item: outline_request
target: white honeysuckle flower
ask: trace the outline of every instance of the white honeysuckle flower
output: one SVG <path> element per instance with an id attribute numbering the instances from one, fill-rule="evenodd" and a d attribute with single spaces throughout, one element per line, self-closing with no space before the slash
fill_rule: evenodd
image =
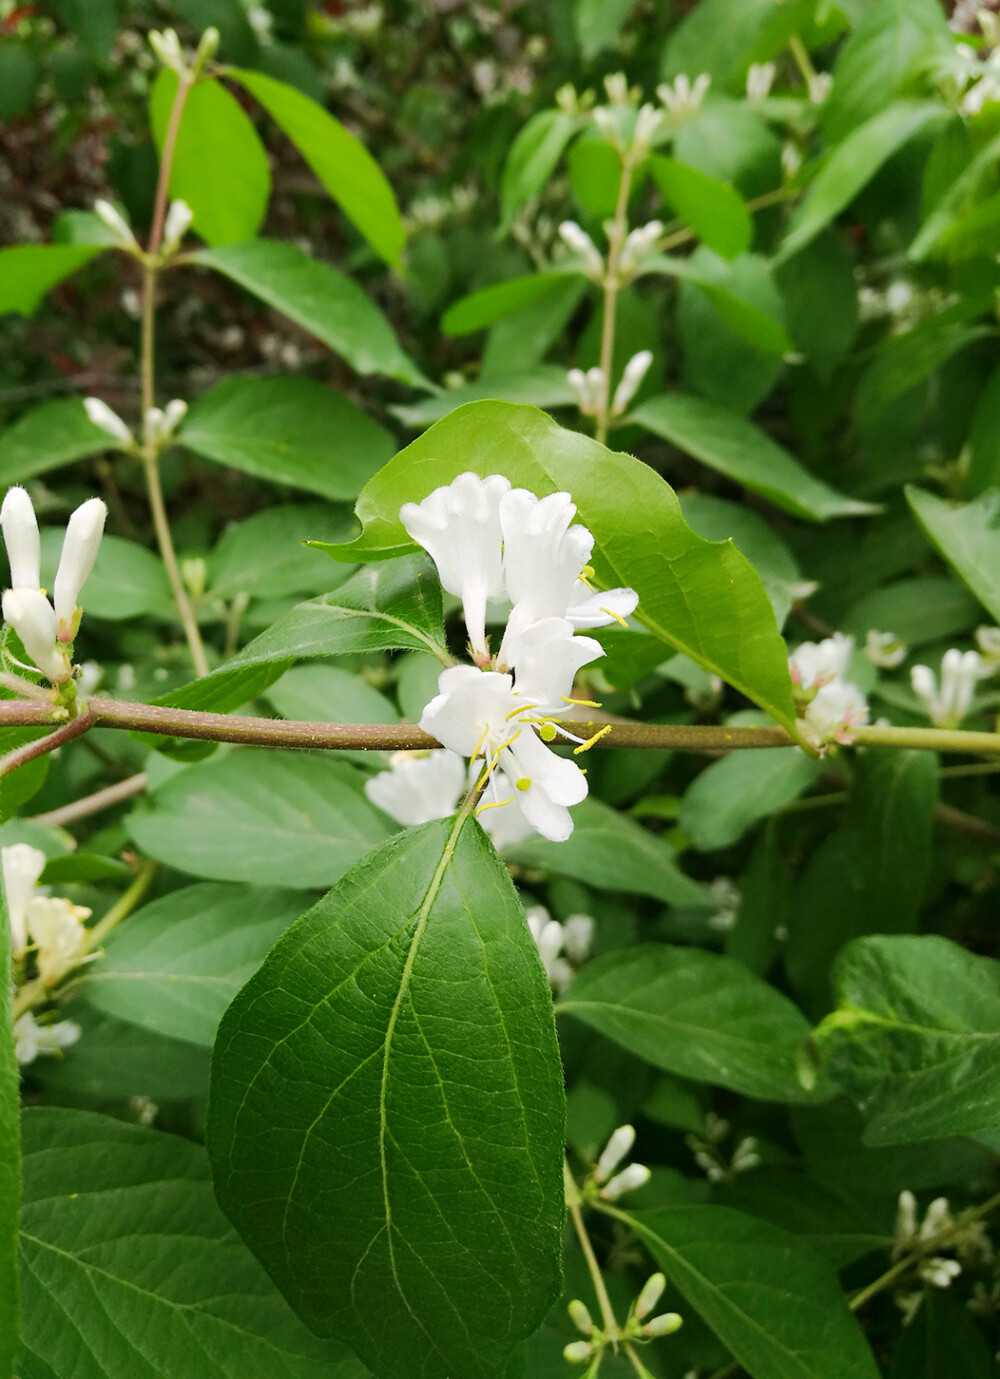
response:
<path id="1" fill-rule="evenodd" d="M 461 664 L 443 671 L 439 679 L 439 693 L 425 708 L 419 726 L 451 750 L 470 758 L 483 754 L 487 764 L 499 765 L 514 785 L 514 800 L 526 820 L 542 835 L 554 841 L 564 841 L 573 830 L 569 807 L 582 801 L 587 795 L 586 777 L 575 762 L 559 758 L 546 747 L 530 721 L 534 711 L 513 688 L 512 676 Z"/>
<path id="2" fill-rule="evenodd" d="M 2 609 L 4 618 L 15 630 L 32 662 L 54 684 L 63 684 L 71 678 L 71 668 L 67 657 L 57 642 L 57 620 L 52 606 L 39 589 L 9 589 L 3 594 Z"/>
<path id="3" fill-rule="evenodd" d="M 507 594 L 513 606 L 499 654 L 500 665 L 512 665 L 511 644 L 533 622 L 565 615 L 582 572 L 587 568 L 595 539 L 586 528 L 573 522 L 577 510 L 568 493 L 557 492 L 540 499 L 525 489 L 512 489 L 503 495 L 498 509 L 503 539 L 503 571 Z"/>
<path id="4" fill-rule="evenodd" d="M 575 966 L 579 966 L 586 960 L 590 953 L 596 928 L 596 922 L 592 916 L 585 914 L 575 914 L 567 918 L 563 923 L 563 950 L 569 962 Z"/>
<path id="5" fill-rule="evenodd" d="M 963 652 L 953 648 L 945 652 L 941 662 L 940 685 L 932 669 L 922 664 L 911 667 L 911 682 L 914 692 L 922 702 L 933 724 L 939 727 L 958 727 L 971 706 L 976 684 L 982 674 L 983 662 L 977 651 Z"/>
<path id="6" fill-rule="evenodd" d="M 643 350 L 632 356 L 626 365 L 613 397 L 611 410 L 613 417 L 622 415 L 634 397 L 644 378 L 653 360 L 651 351 Z"/>
<path id="7" fill-rule="evenodd" d="M 510 637 L 506 632 L 500 655 L 508 657 L 506 663 L 516 668 L 516 691 L 533 712 L 543 717 L 562 716 L 571 700 L 573 684 L 580 668 L 604 655 L 603 647 L 595 639 L 575 635 L 572 623 L 566 618 L 551 617 L 527 622 L 523 629 Z M 514 614 L 512 610 L 508 633 L 514 621 Z"/>
<path id="8" fill-rule="evenodd" d="M 148 38 L 149 43 L 156 55 L 165 66 L 171 68 L 179 74 L 186 70 L 183 54 L 178 36 L 175 30 L 171 28 L 164 31 L 150 31 Z"/>
<path id="9" fill-rule="evenodd" d="M 752 63 L 748 70 L 746 80 L 746 95 L 748 100 L 755 101 L 766 99 L 770 93 L 776 74 L 777 68 L 774 62 Z"/>
<path id="10" fill-rule="evenodd" d="M 20 960 L 24 955 L 28 941 L 28 929 L 27 918 L 29 906 L 34 897 L 37 884 L 46 864 L 46 856 L 44 852 L 26 843 L 18 843 L 3 847 L 0 853 L 4 891 L 9 922 L 12 954 L 15 960 Z"/>
<path id="11" fill-rule="evenodd" d="M 593 591 L 581 576 L 574 587 L 566 616 L 576 630 L 593 629 L 606 626 L 613 622 L 622 622 L 634 612 L 638 604 L 638 594 L 630 588 L 620 588 L 602 591 Z"/>
<path id="12" fill-rule="evenodd" d="M 797 176 L 802 166 L 802 153 L 798 145 L 791 141 L 787 141 L 782 145 L 781 156 L 781 163 L 783 172 L 786 178 L 790 180 Z"/>
<path id="13" fill-rule="evenodd" d="M 630 150 L 630 162 L 635 163 L 647 155 L 654 139 L 664 122 L 666 115 L 664 110 L 655 106 L 651 103 L 645 103 L 638 109 Z"/>
<path id="14" fill-rule="evenodd" d="M 101 399 L 94 397 L 86 397 L 83 401 L 88 416 L 92 424 L 98 427 L 126 448 L 134 448 L 134 439 L 126 423 L 105 403 Z"/>
<path id="15" fill-rule="evenodd" d="M 618 72 L 605 76 L 604 85 L 609 100 L 614 104 L 626 104 L 630 99 L 630 89 L 625 72 Z"/>
<path id="16" fill-rule="evenodd" d="M 80 593 L 96 562 L 107 516 L 107 507 L 101 499 L 93 498 L 80 505 L 72 514 L 68 522 L 54 584 L 54 607 L 58 625 L 58 637 L 61 642 L 72 642 L 78 625 L 78 610 Z"/>
<path id="17" fill-rule="evenodd" d="M 895 1228 L 893 1258 L 906 1252 L 910 1244 L 916 1238 L 918 1226 L 916 1198 L 912 1191 L 905 1189 L 899 1193 Z"/>
<path id="18" fill-rule="evenodd" d="M 131 251 L 138 250 L 138 245 L 133 232 L 130 226 L 115 206 L 107 200 L 99 199 L 94 202 L 94 211 L 101 220 L 114 236 L 119 246 Z"/>
<path id="19" fill-rule="evenodd" d="M 869 708 L 863 692 L 853 683 L 836 679 L 823 684 L 805 708 L 803 717 L 812 738 L 820 743 L 835 742 L 847 745 L 851 740 L 851 730 L 866 723 L 869 715 Z"/>
<path id="20" fill-rule="evenodd" d="M 921 1242 L 927 1242 L 954 1225 L 954 1219 L 951 1212 L 949 1200 L 944 1196 L 934 1199 L 928 1206 L 922 1223 L 919 1230 L 919 1238 Z"/>
<path id="21" fill-rule="evenodd" d="M 598 1160 L 593 1173 L 594 1180 L 599 1184 L 603 1183 L 611 1176 L 622 1161 L 631 1151 L 635 1141 L 636 1133 L 632 1125 L 626 1124 L 616 1128 L 609 1139 Z"/>
<path id="22" fill-rule="evenodd" d="M 663 83 L 657 87 L 656 93 L 661 102 L 676 118 L 687 118 L 697 113 L 711 84 L 711 74 L 701 73 L 692 84 L 686 73 L 679 73 L 672 83 Z"/>
<path id="23" fill-rule="evenodd" d="M 664 227 L 661 221 L 655 220 L 633 230 L 626 236 L 618 261 L 619 272 L 624 279 L 629 280 L 639 267 L 641 259 L 651 250 L 663 233 Z"/>
<path id="24" fill-rule="evenodd" d="M 467 770 L 462 757 L 448 750 L 433 750 L 425 752 L 397 752 L 390 758 L 390 768 L 370 778 L 364 785 L 365 793 L 370 801 L 403 826 L 414 826 L 450 816 L 455 811 L 466 788 Z"/>
<path id="25" fill-rule="evenodd" d="M 193 222 L 194 214 L 187 202 L 182 199 L 175 199 L 171 203 L 164 222 L 162 248 L 164 253 L 171 254 L 175 252 Z"/>
<path id="26" fill-rule="evenodd" d="M 567 381 L 573 393 L 579 411 L 586 416 L 595 414 L 596 410 L 595 401 L 592 397 L 588 380 L 584 371 L 578 368 L 572 368 L 567 373 Z"/>
<path id="27" fill-rule="evenodd" d="M 638 1163 L 631 1163 L 599 1190 L 601 1198 L 610 1202 L 616 1201 L 626 1193 L 640 1188 L 648 1182 L 651 1176 L 650 1168 Z"/>
<path id="28" fill-rule="evenodd" d="M 908 653 L 908 648 L 899 637 L 890 632 L 880 632 L 871 628 L 867 633 L 865 651 L 868 658 L 874 665 L 884 669 L 895 669 L 904 661 Z"/>
<path id="29" fill-rule="evenodd" d="M 655 1273 L 645 1283 L 636 1301 L 634 1311 L 636 1317 L 642 1321 L 656 1306 L 666 1288 L 666 1279 L 664 1273 Z"/>
<path id="30" fill-rule="evenodd" d="M 551 989 L 557 996 L 566 989 L 573 977 L 573 969 L 562 955 L 564 935 L 563 926 L 552 918 L 544 906 L 535 906 L 526 910 L 526 918 L 529 930 L 538 950 Z"/>
<path id="31" fill-rule="evenodd" d="M 483 798 L 484 802 L 477 812 L 477 818 L 499 852 L 515 848 L 534 835 L 535 831 L 522 814 L 515 801 L 515 788 L 513 783 L 499 767 L 492 772 Z M 474 761 L 470 763 L 469 787 L 475 786 L 482 773 L 482 764 Z"/>
<path id="32" fill-rule="evenodd" d="M 165 435 L 170 437 L 187 414 L 188 408 L 188 403 L 181 399 L 173 399 L 167 403 L 164 413 L 164 421 Z"/>
<path id="33" fill-rule="evenodd" d="M 90 909 L 72 904 L 69 900 L 59 897 L 34 896 L 30 902 L 27 913 L 27 922 L 30 935 L 37 949 L 38 974 L 47 985 L 53 984 L 64 974 L 80 964 L 85 957 L 88 935 L 84 922 L 92 914 Z"/>
<path id="34" fill-rule="evenodd" d="M 623 148 L 621 132 L 617 110 L 607 106 L 598 106 L 593 110 L 592 115 L 593 120 L 603 138 L 616 149 L 621 152 Z"/>
<path id="35" fill-rule="evenodd" d="M 809 100 L 814 104 L 818 105 L 823 103 L 829 95 L 833 84 L 833 77 L 831 73 L 826 72 L 814 73 L 809 79 L 808 84 Z"/>
<path id="36" fill-rule="evenodd" d="M 921 1262 L 917 1271 L 921 1280 L 930 1286 L 939 1289 L 946 1289 L 950 1287 L 953 1280 L 959 1277 L 962 1271 L 962 1266 L 956 1260 L 938 1256 L 933 1256 Z"/>
<path id="37" fill-rule="evenodd" d="M 66 1048 L 77 1042 L 81 1033 L 80 1027 L 74 1022 L 66 1020 L 47 1025 L 39 1024 L 32 1012 L 22 1014 L 14 1024 L 15 1057 L 20 1065 L 30 1064 L 40 1055 L 58 1055 Z"/>
<path id="38" fill-rule="evenodd" d="M 469 638 L 476 661 L 485 664 L 489 659 L 485 630 L 486 602 L 504 597 L 502 540 L 499 512 L 501 500 L 511 488 L 508 479 L 496 474 L 484 479 L 466 472 L 417 503 L 405 503 L 400 510 L 400 519 L 411 538 L 428 551 L 435 563 L 443 588 L 462 600 Z"/>
<path id="39" fill-rule="evenodd" d="M 10 566 L 12 587 L 38 590 L 41 584 L 40 563 L 40 535 L 31 499 L 23 487 L 15 486 L 8 490 L 0 510 L 0 523 Z"/>
<path id="40" fill-rule="evenodd" d="M 975 630 L 975 637 L 983 663 L 984 677 L 986 672 L 992 674 L 1000 665 L 1000 627 L 981 626 Z"/>
<path id="41" fill-rule="evenodd" d="M 565 219 L 558 227 L 558 234 L 571 251 L 579 255 L 582 261 L 585 274 L 596 282 L 602 282 L 605 272 L 605 260 L 591 238 L 577 222 Z"/>
<path id="42" fill-rule="evenodd" d="M 168 403 L 165 409 L 154 407 L 147 409 L 143 419 L 143 435 L 147 445 L 161 446 L 171 438 L 176 428 L 187 413 L 188 404 L 180 399 L 174 399 Z"/>
<path id="43" fill-rule="evenodd" d="M 793 684 L 803 691 L 817 690 L 835 680 L 844 678 L 850 665 L 854 644 L 852 637 L 835 632 L 832 636 L 818 643 L 808 642 L 802 644 L 789 656 L 789 667 Z"/>

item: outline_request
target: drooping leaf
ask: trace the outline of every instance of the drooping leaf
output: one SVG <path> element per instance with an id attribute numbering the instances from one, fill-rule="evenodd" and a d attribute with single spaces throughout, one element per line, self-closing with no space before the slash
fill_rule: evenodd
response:
<path id="1" fill-rule="evenodd" d="M 235 376 L 225 379 L 196 401 L 176 437 L 179 442 L 199 455 L 256 476 L 313 492 L 334 500 L 354 499 L 371 476 L 390 458 L 396 447 L 393 436 L 352 402 L 309 378 L 279 376 L 266 379 Z"/>
<path id="2" fill-rule="evenodd" d="M 241 83 L 264 107 L 298 149 L 319 180 L 374 249 L 390 266 L 398 266 L 405 239 L 405 232 L 392 188 L 374 158 L 360 141 L 316 101 L 286 83 L 256 71 L 229 69 L 227 74 Z"/>
<path id="3" fill-rule="evenodd" d="M 797 1058 L 808 1034 L 808 1022 L 790 1000 L 737 961 L 700 949 L 641 944 L 602 955 L 585 965 L 558 1004 L 557 1011 L 577 1018 L 652 1065 L 697 1081 L 728 1087 L 746 1095 L 772 1101 L 807 1102 L 817 1094 L 803 1086 L 797 1074 Z"/>
<path id="4" fill-rule="evenodd" d="M 192 875 L 210 879 L 306 889 L 330 885 L 387 834 L 383 818 L 364 798 L 362 773 L 346 763 L 300 753 L 245 749 L 220 759 L 197 764 L 165 781 L 127 820 L 132 837 L 147 854 Z"/>
<path id="5" fill-rule="evenodd" d="M 170 173 L 170 196 L 186 201 L 194 213 L 193 228 L 212 246 L 253 239 L 262 225 L 272 184 L 267 156 L 252 123 L 230 92 L 216 79 L 198 81 L 186 95 Z M 177 73 L 164 66 L 156 77 L 150 96 L 150 121 L 158 149 L 162 151 L 178 84 Z"/>
<path id="6" fill-rule="evenodd" d="M 905 491 L 911 508 L 924 531 L 946 560 L 996 621 L 1000 621 L 1000 490 L 990 487 L 971 503 L 956 506 L 920 488 L 908 485 Z"/>
<path id="7" fill-rule="evenodd" d="M 26 414 L 0 434 L 0 484 L 22 483 L 32 477 L 89 455 L 100 453 L 109 447 L 109 436 L 91 423 L 80 399 L 60 399 L 42 405 Z"/>
<path id="8" fill-rule="evenodd" d="M 449 415 L 399 454 L 365 487 L 356 508 L 364 529 L 358 540 L 330 551 L 338 560 L 380 560 L 413 548 L 399 518 L 400 504 L 418 500 L 470 468 L 483 476 L 498 472 L 540 496 L 563 488 L 571 493 L 582 520 L 596 536 L 594 562 L 599 582 L 608 587 L 631 584 L 639 593 L 638 617 L 656 635 L 740 689 L 788 727 L 795 725 L 786 655 L 767 596 L 752 568 L 734 547 L 703 542 L 684 523 L 674 491 L 653 471 L 628 455 L 613 453 L 578 433 L 567 431 L 533 408 L 495 402 L 473 403 Z M 643 525 L 638 531 L 630 514 L 642 511 Z"/>
<path id="9" fill-rule="evenodd" d="M 754 1379 L 878 1379 L 879 1371 L 863 1333 L 849 1309 L 833 1269 L 820 1255 L 778 1227 L 722 1206 L 690 1206 L 635 1213 L 615 1213 L 635 1229 L 664 1273 Z"/>
<path id="10" fill-rule="evenodd" d="M 935 935 L 878 935 L 857 939 L 841 952 L 833 973 L 839 1007 L 814 1031 L 813 1039 L 832 1074 L 867 1116 L 866 1143 L 887 1146 L 954 1135 L 996 1134 L 1000 1128 L 1000 964 Z"/>
<path id="11" fill-rule="evenodd" d="M 421 372 L 401 349 L 386 318 L 355 282 L 310 256 L 295 244 L 262 239 L 239 244 L 229 244 L 191 254 L 188 261 L 218 271 L 289 317 L 343 357 L 361 374 L 379 373 L 417 387 L 433 390 Z"/>
<path id="12" fill-rule="evenodd" d="M 288 932 L 227 1012 L 214 1050 L 208 1140 L 219 1201 L 295 1309 L 316 1333 L 344 1339 L 384 1379 L 489 1379 L 502 1373 L 513 1342 L 535 1330 L 558 1291 L 560 1242 L 564 1213 L 561 1159 L 564 1128 L 561 1072 L 546 981 L 509 876 L 477 824 L 443 820 L 401 834 L 365 859 Z"/>
<path id="13" fill-rule="evenodd" d="M 822 771 L 822 764 L 797 748 L 777 748 L 751 752 L 734 752 L 706 766 L 685 793 L 679 818 L 680 826 L 696 848 L 705 851 L 731 846 L 754 824 L 801 795 Z"/>
<path id="14" fill-rule="evenodd" d="M 630 419 L 768 499 L 791 514 L 819 522 L 836 517 L 867 514 L 875 510 L 873 505 L 845 496 L 808 472 L 788 451 L 743 417 L 721 405 L 692 395 L 675 393 L 648 400 L 631 413 Z"/>
<path id="15" fill-rule="evenodd" d="M 520 131 L 511 146 L 504 169 L 501 189 L 502 229 L 508 229 L 518 211 L 545 186 L 567 145 L 583 124 L 581 117 L 557 108 L 537 112 Z"/>
<path id="16" fill-rule="evenodd" d="M 476 332 L 491 325 L 515 311 L 559 289 L 575 272 L 571 270 L 555 269 L 529 276 L 509 279 L 474 292 L 453 303 L 442 318 L 441 327 L 446 335 L 459 336 Z"/>
<path id="17" fill-rule="evenodd" d="M 78 989 L 93 1006 L 115 1017 L 171 1038 L 211 1047 L 222 1013 L 283 931 L 302 913 L 304 903 L 300 893 L 246 886 L 204 883 L 179 889 L 143 907 L 103 943 L 101 960 L 84 968 Z"/>
<path id="18" fill-rule="evenodd" d="M 743 199 L 731 186 L 673 158 L 654 156 L 648 162 L 657 186 L 666 200 L 703 243 L 726 259 L 733 259 L 749 249 L 753 234 L 753 221 Z"/>
<path id="19" fill-rule="evenodd" d="M 20 1373 L 27 1379 L 244 1379 L 260 1374 L 288 1379 L 365 1379 L 365 1370 L 349 1352 L 313 1336 L 301 1325 L 217 1208 L 205 1151 L 187 1140 L 85 1111 L 32 1107 L 24 1115 L 25 1194 L 20 1220 L 25 1346 Z"/>
<path id="20" fill-rule="evenodd" d="M 4 1323 L 0 1330 L 0 1376 L 7 1379 L 14 1375 L 19 1346 L 19 1287 L 17 1225 L 21 1194 L 21 1150 L 19 1140 L 19 1070 L 16 1058 L 13 1034 L 10 981 L 6 979 L 0 982 L 0 1316 Z M 11 951 L 9 921 L 3 885 L 0 879 L 0 971 L 6 976 L 11 970 Z M 4 778 L 0 778 L 0 823 L 8 815 L 4 799 Z"/>
<path id="21" fill-rule="evenodd" d="M 104 251 L 103 246 L 54 244 L 28 244 L 0 250 L 0 317 L 9 313 L 32 316 L 48 292 Z"/>

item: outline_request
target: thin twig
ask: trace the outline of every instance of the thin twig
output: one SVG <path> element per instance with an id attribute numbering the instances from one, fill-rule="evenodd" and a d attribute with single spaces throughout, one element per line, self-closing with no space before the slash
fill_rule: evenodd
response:
<path id="1" fill-rule="evenodd" d="M 0 759 L 0 779 L 31 761 L 54 750 L 83 733 L 93 726 L 93 721 L 89 713 L 83 713 L 42 738 L 37 739 L 11 751 Z"/>
<path id="2" fill-rule="evenodd" d="M 89 933 L 88 951 L 96 950 L 117 925 L 121 923 L 135 908 L 147 892 L 157 871 L 158 863 L 148 858 L 141 865 L 135 878 L 126 890 Z"/>
<path id="3" fill-rule="evenodd" d="M 601 1314 L 604 1332 L 612 1339 L 613 1346 L 617 1351 L 617 1342 L 620 1330 L 580 1209 L 580 1193 L 567 1163 L 564 1158 L 564 1183 L 567 1205 L 594 1288 Z"/>
<path id="4" fill-rule="evenodd" d="M 112 807 L 143 791 L 149 782 L 147 772 L 141 772 L 63 806 L 28 818 L 28 822 L 55 827 L 61 827 L 89 817 Z"/>

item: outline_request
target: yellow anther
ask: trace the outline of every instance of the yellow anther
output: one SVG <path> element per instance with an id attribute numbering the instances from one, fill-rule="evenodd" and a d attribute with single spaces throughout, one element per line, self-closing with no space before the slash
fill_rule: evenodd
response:
<path id="1" fill-rule="evenodd" d="M 489 726 L 487 725 L 483 730 L 470 756 L 470 760 L 474 760 L 479 753 L 489 732 Z"/>
<path id="2" fill-rule="evenodd" d="M 479 805 L 476 811 L 477 815 L 489 809 L 500 808 L 513 802 L 514 797 L 512 796 L 505 800 Z"/>
<path id="3" fill-rule="evenodd" d="M 562 695 L 563 702 L 583 707 L 601 708 L 600 702 L 573 698 Z"/>
<path id="4" fill-rule="evenodd" d="M 574 749 L 574 755 L 578 755 L 588 750 L 596 744 L 597 742 L 611 731 L 611 725 L 607 724 L 596 733 L 589 739 Z"/>
<path id="5" fill-rule="evenodd" d="M 522 777 L 515 782 L 515 786 L 518 791 L 524 792 L 531 788 L 531 782 L 530 778 Z"/>
<path id="6" fill-rule="evenodd" d="M 624 628 L 628 631 L 628 625 L 624 618 L 612 610 L 604 608 L 600 608 L 599 611 L 616 621 Z"/>

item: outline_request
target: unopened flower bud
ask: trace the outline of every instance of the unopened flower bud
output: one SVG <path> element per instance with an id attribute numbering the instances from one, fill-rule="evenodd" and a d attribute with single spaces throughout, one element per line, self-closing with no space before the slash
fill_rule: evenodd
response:
<path id="1" fill-rule="evenodd" d="M 658 86 L 656 93 L 663 105 L 677 118 L 686 119 L 699 111 L 711 82 L 711 74 L 701 73 L 692 84 L 686 73 L 679 73 L 672 84 L 664 83 Z"/>
<path id="2" fill-rule="evenodd" d="M 637 1133 L 632 1125 L 626 1124 L 617 1128 L 610 1137 L 597 1163 L 594 1174 L 595 1182 L 602 1183 L 606 1181 L 633 1147 Z"/>
<path id="3" fill-rule="evenodd" d="M 919 1234 L 919 1238 L 924 1241 L 930 1240 L 951 1225 L 953 1221 L 948 1199 L 944 1197 L 939 1197 L 931 1202 L 927 1209 Z"/>
<path id="4" fill-rule="evenodd" d="M 214 26 L 209 26 L 202 35 L 196 51 L 194 66 L 196 71 L 200 71 L 205 65 L 213 59 L 218 49 L 220 41 L 220 31 Z"/>
<path id="5" fill-rule="evenodd" d="M 615 392 L 612 404 L 612 415 L 617 416 L 623 414 L 639 388 L 652 362 L 653 356 L 650 351 L 644 350 L 633 356 L 628 362 Z"/>
<path id="6" fill-rule="evenodd" d="M 603 138 L 616 149 L 621 151 L 623 147 L 617 111 L 608 106 L 597 106 L 593 112 L 593 120 Z"/>
<path id="7" fill-rule="evenodd" d="M 570 249 L 581 256 L 585 273 L 595 281 L 599 281 L 603 278 L 605 266 L 603 258 L 588 234 L 575 221 L 567 220 L 559 224 L 558 231 L 560 236 Z"/>
<path id="8" fill-rule="evenodd" d="M 595 403 L 591 396 L 590 389 L 586 374 L 577 367 L 568 371 L 567 376 L 567 381 L 574 395 L 579 411 L 584 415 L 593 415 L 595 410 Z"/>
<path id="9" fill-rule="evenodd" d="M 586 372 L 587 385 L 595 413 L 602 408 L 606 391 L 606 382 L 603 370 L 598 366 L 593 366 Z"/>
<path id="10" fill-rule="evenodd" d="M 746 95 L 748 100 L 763 100 L 769 95 L 777 70 L 774 61 L 763 63 L 752 63 L 749 68 L 746 79 Z"/>
<path id="11" fill-rule="evenodd" d="M 604 84 L 609 100 L 614 104 L 625 104 L 629 99 L 629 87 L 625 72 L 618 72 L 607 75 L 604 79 Z"/>
<path id="12" fill-rule="evenodd" d="M 956 1260 L 943 1257 L 934 1256 L 927 1259 L 920 1264 L 918 1271 L 920 1278 L 930 1286 L 940 1289 L 948 1289 L 955 1278 L 959 1277 L 962 1271 L 961 1266 Z"/>
<path id="13" fill-rule="evenodd" d="M 15 485 L 8 490 L 0 510 L 0 523 L 9 560 L 12 587 L 38 589 L 41 583 L 40 568 L 40 538 L 36 518 L 31 500 L 25 489 Z"/>
<path id="14" fill-rule="evenodd" d="M 663 232 L 664 227 L 660 221 L 654 220 L 630 232 L 623 245 L 618 264 L 619 271 L 626 279 L 632 277 L 646 253 L 653 248 Z"/>
<path id="15" fill-rule="evenodd" d="M 649 1180 L 651 1176 L 649 1168 L 639 1163 L 632 1163 L 613 1178 L 601 1190 L 601 1197 L 607 1201 L 615 1201 L 628 1192 L 636 1190 L 644 1186 Z"/>
<path id="16" fill-rule="evenodd" d="M 101 499 L 92 498 L 73 511 L 68 523 L 54 585 L 54 605 L 60 641 L 72 640 L 80 593 L 96 562 L 107 515 L 107 507 Z"/>
<path id="17" fill-rule="evenodd" d="M 917 1226 L 917 1205 L 915 1196 L 910 1190 L 904 1189 L 899 1193 L 895 1230 L 895 1238 L 897 1247 L 904 1247 L 916 1236 Z"/>
<path id="18" fill-rule="evenodd" d="M 16 961 L 23 957 L 28 941 L 27 915 L 36 887 L 47 861 L 45 854 L 39 849 L 25 843 L 16 843 L 0 849 L 0 859 L 10 932 L 12 956 Z"/>
<path id="19" fill-rule="evenodd" d="M 125 447 L 130 448 L 135 443 L 127 424 L 103 401 L 95 397 L 87 397 L 83 401 L 88 416 L 92 424 L 98 427 Z"/>
<path id="20" fill-rule="evenodd" d="M 138 248 L 135 237 L 130 227 L 117 208 L 108 201 L 103 199 L 97 199 L 94 204 L 94 211 L 115 237 L 116 241 L 120 247 L 133 250 Z"/>
<path id="21" fill-rule="evenodd" d="M 57 627 L 56 616 L 49 601 L 38 589 L 20 588 L 6 591 L 3 596 L 2 607 L 4 619 L 14 628 L 32 662 L 54 684 L 65 683 L 70 677 L 70 667 L 67 659 L 57 646 Z"/>
<path id="22" fill-rule="evenodd" d="M 555 99 L 557 107 L 566 113 L 575 114 L 577 110 L 579 98 L 576 90 L 572 83 L 566 83 L 555 92 Z"/>
<path id="23" fill-rule="evenodd" d="M 666 1287 L 666 1279 L 663 1273 L 657 1272 L 648 1279 L 640 1293 L 635 1306 L 635 1316 L 641 1320 L 645 1318 L 656 1306 Z"/>
<path id="24" fill-rule="evenodd" d="M 667 1336 L 677 1331 L 683 1323 L 683 1319 L 679 1314 L 671 1312 L 660 1315 L 651 1319 L 643 1328 L 643 1335 L 652 1338 Z"/>
<path id="25" fill-rule="evenodd" d="M 808 85 L 809 98 L 812 103 L 818 105 L 824 102 L 832 89 L 833 81 L 833 75 L 827 72 L 815 73 L 809 80 Z"/>
<path id="26" fill-rule="evenodd" d="M 172 435 L 187 413 L 188 409 L 188 403 L 181 399 L 174 399 L 167 403 L 164 413 L 164 434 L 168 437 Z"/>
<path id="27" fill-rule="evenodd" d="M 563 1358 L 569 1363 L 573 1364 L 584 1363 L 592 1357 L 593 1347 L 588 1341 L 575 1341 L 566 1345 L 563 1351 Z"/>
<path id="28" fill-rule="evenodd" d="M 186 201 L 182 199 L 177 199 L 171 202 L 165 219 L 163 231 L 163 248 L 166 253 L 174 252 L 192 224 L 193 218 L 193 211 Z"/>
<path id="29" fill-rule="evenodd" d="M 647 155 L 653 139 L 664 121 L 664 111 L 650 103 L 643 104 L 637 114 L 631 149 L 631 162 L 635 163 Z"/>
<path id="30" fill-rule="evenodd" d="M 170 68 L 180 74 L 186 70 L 183 54 L 178 36 L 174 29 L 168 29 L 164 31 L 151 31 L 148 36 L 148 40 L 154 52 L 164 66 Z"/>
<path id="31" fill-rule="evenodd" d="M 578 1299 L 572 1299 L 567 1308 L 570 1318 L 577 1329 L 587 1336 L 594 1330 L 594 1324 L 590 1312 L 584 1303 Z"/>

